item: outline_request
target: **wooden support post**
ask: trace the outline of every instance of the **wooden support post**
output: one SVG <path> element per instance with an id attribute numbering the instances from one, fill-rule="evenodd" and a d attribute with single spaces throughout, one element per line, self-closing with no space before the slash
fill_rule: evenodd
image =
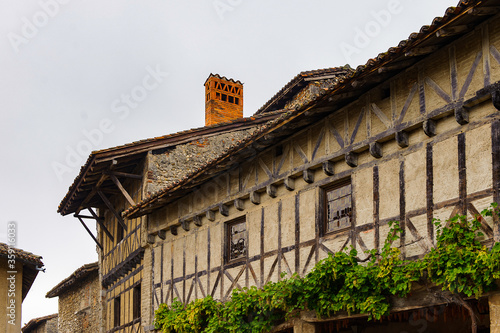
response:
<path id="1" fill-rule="evenodd" d="M 229 216 L 229 208 L 228 206 L 224 204 L 220 204 L 219 207 L 219 213 L 224 216 Z"/>
<path id="2" fill-rule="evenodd" d="M 326 175 L 330 176 L 334 175 L 334 162 L 330 161 L 324 161 L 322 165 L 323 171 Z"/>
<path id="3" fill-rule="evenodd" d="M 81 218 L 79 216 L 78 219 L 81 223 L 85 229 L 95 242 L 99 247 L 102 251 L 103 250 L 103 246 L 101 245 L 97 239 L 92 233 Z"/>
<path id="4" fill-rule="evenodd" d="M 158 237 L 163 240 L 167 239 L 166 238 L 166 230 L 161 230 L 159 231 L 158 232 Z"/>
<path id="5" fill-rule="evenodd" d="M 496 293 L 489 296 L 489 306 L 490 328 L 490 332 L 493 333 L 500 333 L 500 293 Z"/>
<path id="6" fill-rule="evenodd" d="M 303 172 L 303 178 L 305 182 L 310 184 L 314 182 L 314 170 L 310 169 L 305 169 Z"/>
<path id="7" fill-rule="evenodd" d="M 109 175 L 111 179 L 115 184 L 121 192 L 125 198 L 131 206 L 135 206 L 136 205 L 134 201 L 127 191 L 125 189 L 116 176 L 112 173 L 109 174 Z"/>
<path id="8" fill-rule="evenodd" d="M 214 220 L 215 222 L 215 212 L 211 210 L 207 210 L 206 212 L 206 216 L 208 220 L 213 222 Z"/>
<path id="9" fill-rule="evenodd" d="M 294 179 L 290 177 L 286 177 L 284 182 L 285 186 L 285 188 L 289 191 L 293 191 L 295 188 L 295 184 Z"/>
<path id="10" fill-rule="evenodd" d="M 99 225 L 110 239 L 113 243 L 114 242 L 114 238 L 104 224 L 101 218 L 99 217 L 98 216 L 91 207 L 88 207 L 87 209 L 96 220 Z"/>
<path id="11" fill-rule="evenodd" d="M 461 125 L 465 125 L 465 124 L 469 123 L 469 115 L 468 111 L 465 106 L 456 107 L 454 113 L 456 121 Z"/>
<path id="12" fill-rule="evenodd" d="M 351 152 L 345 154 L 345 160 L 347 164 L 351 167 L 357 167 L 358 163 L 358 154 L 354 152 L 351 151 Z"/>
<path id="13" fill-rule="evenodd" d="M 111 203 L 103 193 L 99 190 L 97 190 L 97 193 L 101 198 L 109 210 L 114 214 L 118 221 L 125 231 L 127 231 L 127 227 L 123 220 L 121 216 L 113 207 Z"/>
<path id="14" fill-rule="evenodd" d="M 372 157 L 373 156 L 375 158 L 380 158 L 383 156 L 382 152 L 382 148 L 379 142 L 371 142 L 369 146 L 369 151 Z"/>
<path id="15" fill-rule="evenodd" d="M 253 204 L 257 205 L 260 204 L 261 200 L 260 199 L 260 193 L 256 192 L 257 191 L 252 191 L 250 194 L 250 200 Z"/>
<path id="16" fill-rule="evenodd" d="M 193 220 L 194 224 L 198 227 L 202 226 L 202 221 L 200 216 L 197 215 L 193 217 Z"/>
<path id="17" fill-rule="evenodd" d="M 400 132 L 396 132 L 395 137 L 396 140 L 398 145 L 402 148 L 405 148 L 409 146 L 409 137 L 407 132 L 403 131 L 398 131 Z"/>
<path id="18" fill-rule="evenodd" d="M 436 123 L 435 121 L 431 119 L 428 119 L 423 122 L 423 128 L 424 132 L 428 137 L 432 137 L 436 135 Z"/>
<path id="19" fill-rule="evenodd" d="M 275 198 L 277 195 L 277 187 L 275 185 L 271 184 L 266 186 L 266 192 L 270 197 Z"/>

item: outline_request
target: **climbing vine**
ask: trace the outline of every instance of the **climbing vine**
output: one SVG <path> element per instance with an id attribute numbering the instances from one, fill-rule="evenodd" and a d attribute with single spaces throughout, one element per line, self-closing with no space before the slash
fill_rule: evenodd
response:
<path id="1" fill-rule="evenodd" d="M 390 230 L 382 248 L 366 252 L 367 260 L 360 260 L 355 249 L 348 251 L 331 254 L 316 265 L 312 271 L 302 278 L 295 274 L 276 282 L 269 282 L 260 289 L 253 287 L 233 291 L 231 299 L 224 303 L 215 300 L 210 296 L 197 300 L 185 305 L 175 299 L 171 306 L 162 303 L 155 314 L 155 327 L 166 333 L 233 332 L 250 332 L 254 333 L 267 332 L 275 325 L 298 314 L 300 310 L 314 310 L 318 317 L 328 317 L 340 311 L 367 314 L 370 318 L 379 319 L 390 312 L 390 296 L 406 297 L 410 293 L 413 282 L 429 282 L 441 287 L 443 291 L 454 295 L 463 301 L 460 295 L 480 297 L 483 293 L 495 288 L 495 280 L 500 279 L 500 243 L 496 243 L 492 248 L 488 248 L 480 242 L 482 220 L 489 217 L 499 218 L 497 205 L 493 203 L 491 208 L 484 210 L 480 215 L 469 221 L 463 216 L 457 216 L 449 220 L 444 224 L 438 220 L 434 221 L 437 228 L 436 245 L 422 259 L 411 261 L 402 259 L 400 249 L 392 245 L 399 239 L 402 230 L 397 222 L 391 222 Z"/>

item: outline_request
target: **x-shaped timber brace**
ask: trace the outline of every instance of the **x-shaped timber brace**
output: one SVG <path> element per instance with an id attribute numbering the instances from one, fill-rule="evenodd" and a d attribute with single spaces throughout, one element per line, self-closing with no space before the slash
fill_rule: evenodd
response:
<path id="1" fill-rule="evenodd" d="M 125 189 L 117 177 L 124 177 L 138 180 L 142 180 L 142 176 L 123 172 L 112 171 L 111 168 L 117 164 L 117 160 L 113 160 L 112 164 L 109 170 L 103 172 L 99 180 L 92 190 L 81 204 L 74 215 L 80 222 L 101 250 L 103 250 L 103 246 L 92 233 L 83 220 L 84 219 L 94 219 L 113 243 L 115 239 L 103 223 L 104 219 L 98 216 L 92 207 L 86 207 L 87 203 L 97 194 L 102 200 L 108 209 L 111 211 L 125 231 L 127 231 L 127 227 L 120 213 L 116 211 L 107 197 L 100 189 L 101 186 L 107 178 L 111 179 L 131 206 L 136 205 L 130 194 Z M 81 215 L 80 213 L 83 209 L 87 209 L 91 215 Z"/>

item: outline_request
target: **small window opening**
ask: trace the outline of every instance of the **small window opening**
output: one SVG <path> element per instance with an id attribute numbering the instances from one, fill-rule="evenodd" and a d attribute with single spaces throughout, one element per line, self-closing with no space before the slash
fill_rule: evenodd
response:
<path id="1" fill-rule="evenodd" d="M 116 297 L 114 300 L 114 327 L 116 327 L 120 326 L 120 322 L 121 306 L 120 297 Z"/>
<path id="2" fill-rule="evenodd" d="M 133 288 L 133 318 L 136 319 L 141 317 L 141 284 L 138 284 L 137 286 Z"/>

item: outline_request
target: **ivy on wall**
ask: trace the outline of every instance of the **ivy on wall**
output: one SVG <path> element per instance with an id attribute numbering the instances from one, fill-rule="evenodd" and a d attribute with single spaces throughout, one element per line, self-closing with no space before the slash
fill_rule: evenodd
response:
<path id="1" fill-rule="evenodd" d="M 495 288 L 495 280 L 500 279 L 500 243 L 496 243 L 492 248 L 487 248 L 477 239 L 481 237 L 481 221 L 488 217 L 500 217 L 496 203 L 486 210 L 469 222 L 465 216 L 457 216 L 447 221 L 445 225 L 436 219 L 437 232 L 436 245 L 421 259 L 412 261 L 401 259 L 400 249 L 391 245 L 399 238 L 402 231 L 398 223 L 392 221 L 391 228 L 380 252 L 373 250 L 367 252 L 368 259 L 361 261 L 356 250 L 331 254 L 317 264 L 311 272 L 302 278 L 295 274 L 278 282 L 269 282 L 260 289 L 253 287 L 234 290 L 230 300 L 224 303 L 215 300 L 210 296 L 192 302 L 185 306 L 175 299 L 171 306 L 162 303 L 155 314 L 155 327 L 165 333 L 232 332 L 250 332 L 254 333 L 267 332 L 277 324 L 293 317 L 303 310 L 314 310 L 318 317 L 328 318 L 341 310 L 350 313 L 368 314 L 369 319 L 379 319 L 390 312 L 390 296 L 406 297 L 411 291 L 413 282 L 430 283 L 440 286 L 449 299 L 467 308 L 471 314 L 473 333 L 476 325 L 472 310 L 463 299 L 462 296 L 479 298 L 482 294 Z"/>

